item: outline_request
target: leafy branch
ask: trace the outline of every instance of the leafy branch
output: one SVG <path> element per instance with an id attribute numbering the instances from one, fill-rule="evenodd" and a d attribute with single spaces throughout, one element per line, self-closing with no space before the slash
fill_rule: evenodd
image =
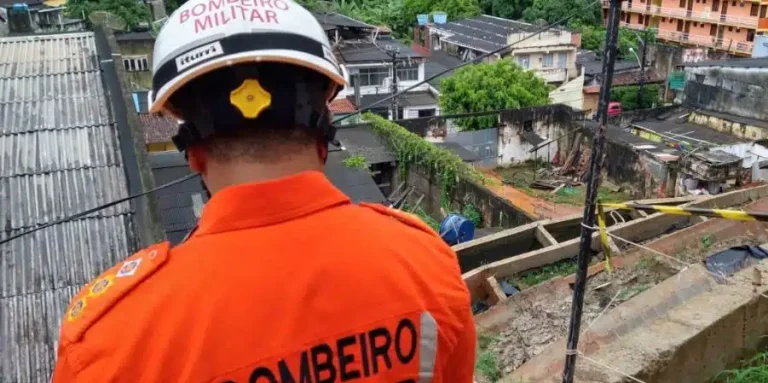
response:
<path id="1" fill-rule="evenodd" d="M 364 156 L 360 155 L 354 155 L 344 159 L 343 162 L 346 167 L 350 168 L 363 170 L 369 173 L 369 165 L 367 160 Z"/>
<path id="2" fill-rule="evenodd" d="M 438 177 L 444 201 L 448 201 L 450 194 L 458 183 L 459 177 L 485 184 L 485 177 L 462 161 L 460 157 L 445 149 L 436 146 L 426 141 L 421 137 L 409 131 L 405 128 L 397 124 L 372 113 L 364 113 L 363 119 L 372 124 L 372 131 L 384 140 L 385 144 L 393 151 L 398 160 L 401 176 L 405 178 L 409 170 L 413 168 L 420 168 L 433 170 Z"/>

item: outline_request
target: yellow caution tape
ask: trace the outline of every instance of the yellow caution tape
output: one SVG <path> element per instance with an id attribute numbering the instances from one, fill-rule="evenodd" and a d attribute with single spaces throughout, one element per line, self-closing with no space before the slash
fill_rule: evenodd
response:
<path id="1" fill-rule="evenodd" d="M 662 205 L 647 205 L 627 203 L 599 203 L 599 207 L 627 210 L 637 210 L 653 212 L 658 212 L 675 215 L 696 216 L 706 216 L 731 220 L 750 221 L 761 221 L 768 222 L 768 213 L 758 212 L 749 212 L 738 210 L 710 209 L 687 207 L 670 206 Z"/>
<path id="2" fill-rule="evenodd" d="M 597 217 L 599 233 L 600 239 L 602 244 L 603 252 L 605 256 L 605 266 L 608 271 L 611 272 L 613 271 L 612 259 L 612 255 L 609 241 L 607 233 L 606 221 L 604 212 L 602 204 L 597 204 Z"/>

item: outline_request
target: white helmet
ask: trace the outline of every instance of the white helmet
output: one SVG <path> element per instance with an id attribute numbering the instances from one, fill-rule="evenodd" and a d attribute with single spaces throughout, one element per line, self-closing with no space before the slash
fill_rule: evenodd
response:
<path id="1" fill-rule="evenodd" d="M 284 63 L 306 68 L 324 75 L 339 88 L 345 86 L 346 82 L 323 29 L 311 13 L 291 0 L 190 0 L 184 4 L 169 17 L 156 39 L 153 60 L 153 99 L 150 112 L 168 111 L 167 103 L 172 94 L 193 79 L 219 68 L 243 63 Z"/>

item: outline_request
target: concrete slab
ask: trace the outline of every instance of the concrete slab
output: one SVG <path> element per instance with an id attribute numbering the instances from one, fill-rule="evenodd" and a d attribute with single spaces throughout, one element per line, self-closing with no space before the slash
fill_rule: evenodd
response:
<path id="1" fill-rule="evenodd" d="M 535 236 L 538 241 L 544 246 L 551 246 L 556 244 L 559 242 L 541 225 L 537 225 L 535 231 Z"/>

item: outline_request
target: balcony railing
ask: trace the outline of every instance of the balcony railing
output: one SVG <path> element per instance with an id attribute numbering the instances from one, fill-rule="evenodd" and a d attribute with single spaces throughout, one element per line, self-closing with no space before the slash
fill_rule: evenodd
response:
<path id="1" fill-rule="evenodd" d="M 757 28 L 758 22 L 758 17 L 746 16 L 738 16 L 723 14 L 717 11 L 712 11 L 708 8 L 702 11 L 696 11 L 678 8 L 663 7 L 646 3 L 636 3 L 622 2 L 622 10 L 631 11 L 651 15 L 666 16 L 670 17 L 703 22 L 725 24 L 741 27 L 752 28 Z M 602 5 L 607 8 L 610 3 L 604 0 Z"/>
<path id="2" fill-rule="evenodd" d="M 659 30 L 655 28 L 648 28 L 656 31 L 657 38 L 662 40 L 708 47 L 725 50 L 730 52 L 748 54 L 752 52 L 753 42 L 738 40 L 718 38 L 716 36 L 700 35 L 674 31 L 669 31 Z M 622 22 L 621 26 L 634 29 L 644 29 L 643 26 L 636 24 L 627 24 Z"/>

